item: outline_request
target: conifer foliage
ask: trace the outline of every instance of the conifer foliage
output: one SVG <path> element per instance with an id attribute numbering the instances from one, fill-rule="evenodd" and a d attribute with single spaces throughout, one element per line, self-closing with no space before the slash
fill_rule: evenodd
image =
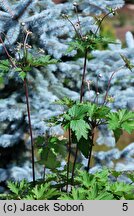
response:
<path id="1" fill-rule="evenodd" d="M 0 52 L 1 56 L 0 63 L 0 123 L 0 150 L 1 152 L 0 173 L 2 177 L 0 181 L 4 181 L 10 177 L 17 179 L 17 176 L 22 176 L 22 171 L 25 173 L 26 166 L 29 174 L 24 175 L 31 181 L 30 163 L 25 162 L 29 157 L 30 152 L 29 150 L 28 119 L 26 114 L 25 99 L 22 80 L 25 78 L 25 73 L 18 67 L 16 71 L 6 59 L 7 55 L 3 46 L 3 43 L 11 56 L 17 60 L 23 58 L 22 47 L 24 36 L 24 32 L 27 28 L 31 32 L 31 36 L 28 39 L 27 47 L 29 55 L 27 59 L 29 64 L 26 69 L 29 82 L 29 96 L 30 100 L 32 128 L 34 132 L 34 138 L 40 135 L 48 133 L 54 134 L 62 134 L 63 131 L 59 125 L 56 125 L 52 131 L 47 124 L 44 124 L 44 118 L 46 120 L 52 116 L 61 114 L 62 110 L 59 109 L 59 105 L 51 103 L 56 100 L 60 99 L 64 96 L 70 97 L 75 100 L 79 98 L 81 74 L 83 63 L 83 57 L 78 56 L 76 61 L 74 57 L 79 53 L 83 52 L 84 44 L 80 44 L 78 40 L 74 42 L 73 38 L 77 35 L 73 27 L 63 16 L 67 15 L 76 28 L 80 26 L 77 22 L 77 14 L 71 1 L 61 4 L 55 4 L 50 0 L 43 0 L 39 1 L 33 0 L 18 1 L 0 0 Z M 100 51 L 96 50 L 92 51 L 93 59 L 87 62 L 87 68 L 86 83 L 91 84 L 87 81 L 94 81 L 96 78 L 101 80 L 98 85 L 92 84 L 84 92 L 85 98 L 92 101 L 97 93 L 103 93 L 98 97 L 98 102 L 102 104 L 107 86 L 107 81 L 112 72 L 117 70 L 124 62 L 124 60 L 130 59 L 133 64 L 133 51 L 129 43 L 128 48 L 122 49 L 120 41 L 115 44 L 110 44 L 108 50 Z M 133 83 L 134 79 L 129 68 L 130 64 L 126 64 L 127 67 L 120 70 L 111 82 L 109 102 L 114 94 L 115 100 L 111 105 L 113 109 L 120 108 L 123 104 L 124 114 L 120 112 L 119 115 L 109 116 L 111 123 L 109 128 L 114 130 L 112 122 L 113 118 L 120 118 L 120 116 L 127 115 L 126 107 L 128 106 L 132 109 L 131 105 L 132 101 Z M 95 33 L 97 29 L 96 20 L 88 14 L 98 15 L 108 12 L 109 8 L 119 8 L 123 6 L 123 1 L 107 1 L 103 0 L 99 1 L 77 0 L 80 23 L 82 27 L 82 32 L 85 34 L 89 32 Z M 78 140 L 83 138 L 87 139 L 87 132 L 90 126 L 81 118 L 71 122 L 71 128 Z M 73 118 L 77 112 L 77 106 L 73 106 L 68 113 Z M 129 125 L 120 125 L 129 132 L 131 132 L 132 123 L 129 120 Z M 42 67 L 47 60 L 52 64 Z M 96 40 L 101 42 L 102 38 L 98 34 Z M 126 79 L 122 79 L 124 74 L 129 75 Z M 9 154 L 8 161 L 5 162 L 5 157 Z M 41 58 L 41 54 L 45 54 L 46 58 Z M 128 102 L 124 99 L 129 95 Z M 115 85 L 117 90 L 115 96 Z M 93 38 L 88 38 L 89 42 Z M 126 88 L 129 83 L 130 87 Z M 57 60 L 52 60 L 53 57 Z M 115 135 L 118 139 L 118 134 Z"/>

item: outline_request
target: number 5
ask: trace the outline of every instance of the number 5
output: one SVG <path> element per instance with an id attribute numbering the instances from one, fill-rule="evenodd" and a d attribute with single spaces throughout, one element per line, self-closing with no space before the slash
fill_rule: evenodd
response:
<path id="1" fill-rule="evenodd" d="M 122 209 L 123 211 L 127 211 L 128 209 L 128 203 L 123 203 L 123 208 Z"/>

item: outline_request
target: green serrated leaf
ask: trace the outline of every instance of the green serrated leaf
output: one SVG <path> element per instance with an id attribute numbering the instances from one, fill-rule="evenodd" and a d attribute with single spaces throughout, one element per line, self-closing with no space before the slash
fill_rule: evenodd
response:
<path id="1" fill-rule="evenodd" d="M 22 68 L 16 67 L 15 70 L 17 72 L 22 72 Z"/>
<path id="2" fill-rule="evenodd" d="M 107 114 L 109 114 L 110 110 L 110 108 L 105 106 L 100 106 L 102 107 L 98 107 L 97 111 L 96 118 L 103 119 L 107 119 Z"/>
<path id="3" fill-rule="evenodd" d="M 131 121 L 127 121 L 123 123 L 122 124 L 122 129 L 129 133 L 130 135 L 134 129 L 134 120 L 129 120 Z"/>
<path id="4" fill-rule="evenodd" d="M 129 133 L 131 133 L 134 129 L 134 112 L 130 111 L 125 110 L 127 109 L 122 109 L 117 112 L 113 113 L 109 113 L 108 116 L 109 120 L 108 118 L 108 123 L 109 129 L 113 130 L 115 135 L 117 140 L 122 133 L 121 130 L 122 129 L 128 132 Z"/>
<path id="5" fill-rule="evenodd" d="M 109 190 L 114 194 L 121 196 L 124 196 L 125 193 L 128 194 L 134 190 L 134 186 L 132 185 L 127 184 L 123 182 L 116 182 L 112 184 L 110 184 L 107 186 L 107 190 Z"/>
<path id="6" fill-rule="evenodd" d="M 0 71 L 4 72 L 8 72 L 10 67 L 10 63 L 9 60 L 0 60 Z"/>
<path id="7" fill-rule="evenodd" d="M 7 183 L 8 185 L 8 189 L 9 187 L 10 191 L 17 195 L 19 194 L 19 190 L 17 182 L 8 181 Z"/>
<path id="8" fill-rule="evenodd" d="M 108 120 L 108 125 L 109 129 L 114 130 L 118 128 L 120 128 L 120 124 L 118 116 L 116 112 L 114 113 L 109 113 L 108 115 L 109 119 Z"/>
<path id="9" fill-rule="evenodd" d="M 26 73 L 23 71 L 22 70 L 19 74 L 19 76 L 24 82 L 24 80 L 26 77 Z"/>
<path id="10" fill-rule="evenodd" d="M 48 183 L 46 183 L 46 184 L 38 186 L 37 184 L 35 187 L 34 189 L 33 187 L 32 193 L 33 193 L 35 198 L 38 200 L 40 200 L 43 196 L 44 192 L 46 191 L 49 186 L 50 188 L 50 184 Z"/>
<path id="11" fill-rule="evenodd" d="M 96 181 L 94 181 L 94 176 L 93 175 L 88 173 L 85 171 L 79 171 L 78 174 L 79 174 L 76 178 L 77 181 L 81 184 L 87 189 L 88 189 L 94 184 L 92 183 Z"/>
<path id="12" fill-rule="evenodd" d="M 60 167 L 60 163 L 57 159 L 57 157 L 55 153 L 56 152 L 51 151 L 53 150 L 48 147 L 46 147 L 41 153 L 41 160 L 38 162 L 43 165 L 43 164 L 48 168 L 52 170 L 57 169 L 55 168 Z"/>
<path id="13" fill-rule="evenodd" d="M 70 128 L 72 129 L 72 132 L 73 130 L 76 136 L 78 141 L 80 140 L 80 138 L 84 137 L 86 140 L 88 137 L 88 129 L 90 129 L 89 125 L 83 120 L 81 119 L 77 120 L 72 120 L 70 124 Z"/>
<path id="14" fill-rule="evenodd" d="M 95 200 L 114 200 L 114 196 L 110 193 L 105 191 L 103 191 L 99 193 L 100 194 L 93 199 Z"/>
<path id="15" fill-rule="evenodd" d="M 94 118 L 93 117 L 96 113 L 97 109 L 97 105 L 95 104 L 94 104 L 89 103 L 88 106 L 88 115 L 90 118 Z"/>
<path id="16" fill-rule="evenodd" d="M 75 50 L 79 50 L 83 52 L 84 54 L 85 48 L 83 45 L 82 41 L 81 41 L 77 39 L 75 40 L 77 41 L 73 41 L 69 43 L 69 46 L 66 52 L 66 54 L 67 54 L 72 51 Z"/>
<path id="17" fill-rule="evenodd" d="M 23 188 L 27 187 L 27 183 L 26 179 L 24 179 L 20 181 L 20 185 L 19 186 L 20 190 L 25 189 Z"/>
<path id="18" fill-rule="evenodd" d="M 76 118 L 76 119 L 79 118 L 77 119 L 83 118 L 86 114 L 88 110 L 88 106 L 87 105 L 79 104 L 75 104 L 77 105 L 73 105 L 73 107 L 69 109 L 68 113 L 69 113 L 70 116 Z"/>
<path id="19" fill-rule="evenodd" d="M 67 97 L 63 97 L 61 100 L 57 100 L 53 103 L 60 105 L 64 105 L 70 108 L 71 107 L 73 106 L 75 102 L 71 99 Z"/>

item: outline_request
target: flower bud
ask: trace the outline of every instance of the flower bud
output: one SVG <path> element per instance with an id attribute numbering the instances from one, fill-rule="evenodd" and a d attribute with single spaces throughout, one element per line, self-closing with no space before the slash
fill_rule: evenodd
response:
<path id="1" fill-rule="evenodd" d="M 73 4 L 74 7 L 77 7 L 78 5 L 77 1 L 76 3 L 75 1 Z"/>
<path id="2" fill-rule="evenodd" d="M 23 26 L 25 26 L 25 23 L 23 22 L 20 24 Z"/>
<path id="3" fill-rule="evenodd" d="M 75 25 L 76 30 L 77 29 L 80 29 L 80 25 L 78 21 Z"/>
<path id="4" fill-rule="evenodd" d="M 101 78 L 102 78 L 102 74 L 99 74 L 98 77 Z"/>

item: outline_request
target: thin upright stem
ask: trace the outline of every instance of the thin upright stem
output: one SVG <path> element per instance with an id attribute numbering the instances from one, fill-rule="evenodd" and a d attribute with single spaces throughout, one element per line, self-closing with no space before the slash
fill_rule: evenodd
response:
<path id="1" fill-rule="evenodd" d="M 33 182 L 35 186 L 35 174 L 34 159 L 34 147 L 33 136 L 32 132 L 31 117 L 30 110 L 29 101 L 29 97 L 28 90 L 27 81 L 25 77 L 24 82 L 24 86 L 26 99 L 27 109 L 28 117 L 29 127 L 31 140 L 31 144 L 32 158 L 32 170 Z"/>
<path id="2" fill-rule="evenodd" d="M 29 126 L 31 141 L 32 157 L 32 170 L 33 182 L 35 186 L 35 175 L 34 160 L 34 145 L 32 131 L 30 112 L 29 99 L 28 89 L 26 77 L 24 80 L 24 86 L 26 99 L 27 109 L 28 116 Z M 14 68 L 18 68 L 17 67 L 15 63 L 12 59 L 12 58 L 9 53 L 0 35 L 0 40 L 2 44 L 6 54 L 11 63 Z M 24 48 L 25 50 L 25 47 Z"/>
<path id="3" fill-rule="evenodd" d="M 86 48 L 85 50 L 84 64 L 83 69 L 82 80 L 81 84 L 80 97 L 80 102 L 81 104 L 83 100 L 84 86 L 85 76 L 86 72 L 87 60 L 87 55 L 88 51 Z M 78 145 L 76 145 L 76 149 L 75 154 L 73 165 L 72 172 L 72 178 L 71 181 L 72 179 L 72 183 L 73 185 L 74 178 L 74 174 L 76 162 L 78 154 Z"/>
<path id="4" fill-rule="evenodd" d="M 95 36 L 97 34 L 105 18 L 111 14 L 111 12 L 108 13 L 104 15 L 99 23 L 98 27 L 95 32 Z"/>
<path id="5" fill-rule="evenodd" d="M 108 82 L 108 85 L 105 96 L 104 95 L 104 99 L 103 106 L 105 104 L 108 96 L 108 94 L 110 87 L 111 81 L 115 73 L 119 71 L 125 67 L 123 66 L 122 66 L 113 72 L 112 73 Z"/>
<path id="6" fill-rule="evenodd" d="M 16 68 L 16 66 L 12 59 L 12 58 L 9 53 L 7 49 L 1 36 L 0 35 L 0 40 L 4 49 L 6 54 L 12 65 L 12 66 Z"/>
<path id="7" fill-rule="evenodd" d="M 74 179 L 74 174 L 76 162 L 78 154 L 78 145 L 76 145 L 76 149 L 75 154 L 73 165 L 72 172 L 72 176 L 71 181 L 73 185 Z"/>
<path id="8" fill-rule="evenodd" d="M 87 61 L 87 56 L 88 50 L 86 49 L 85 51 L 84 64 L 82 78 L 81 86 L 80 95 L 80 103 L 82 103 L 84 90 L 84 84 L 86 71 Z"/>
<path id="9" fill-rule="evenodd" d="M 95 100 L 98 105 L 98 96 L 99 92 L 98 85 L 98 76 L 97 74 L 97 78 L 96 89 L 96 95 L 94 99 L 94 104 L 95 102 Z"/>
<path id="10" fill-rule="evenodd" d="M 68 193 L 68 188 L 69 182 L 68 184 L 69 178 L 69 174 L 70 164 L 71 150 L 71 142 L 72 144 L 71 139 L 71 130 L 69 127 L 68 133 L 69 137 L 68 146 L 68 153 L 67 166 L 67 181 L 66 190 Z"/>
<path id="11" fill-rule="evenodd" d="M 43 171 L 44 171 L 43 174 L 43 179 L 45 183 L 46 177 L 46 166 L 44 164 Z"/>
<path id="12" fill-rule="evenodd" d="M 78 9 L 76 5 L 75 8 L 74 6 L 77 18 L 77 21 L 80 27 L 80 35 L 82 39 L 82 32 L 81 25 L 78 13 Z"/>
<path id="13" fill-rule="evenodd" d="M 94 140 L 94 127 L 92 130 L 92 136 L 91 140 L 92 140 L 89 152 L 88 160 L 87 169 L 86 169 L 88 173 L 90 168 L 91 158 L 92 151 Z"/>
<path id="14" fill-rule="evenodd" d="M 75 31 L 77 36 L 79 37 L 77 38 L 81 38 L 81 33 L 80 35 L 72 21 L 67 17 L 66 18 L 70 23 L 73 27 Z"/>

